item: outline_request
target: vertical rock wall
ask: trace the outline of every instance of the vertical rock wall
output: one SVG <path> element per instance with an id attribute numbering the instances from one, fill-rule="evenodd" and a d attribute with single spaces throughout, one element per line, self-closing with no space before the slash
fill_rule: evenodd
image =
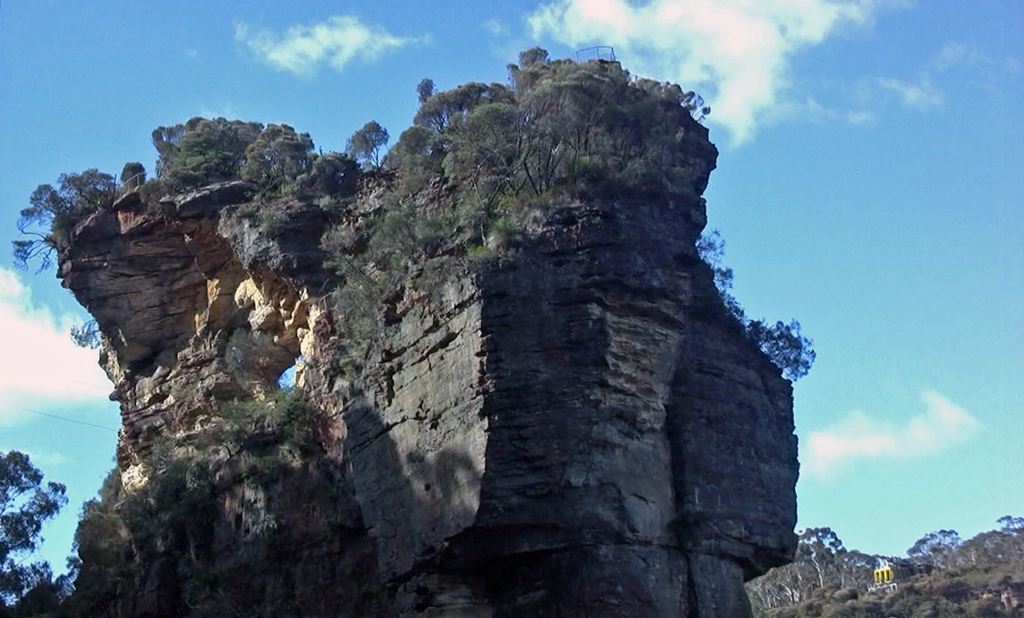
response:
<path id="1" fill-rule="evenodd" d="M 709 270 L 696 255 L 693 243 L 705 224 L 703 199 L 625 199 L 555 204 L 533 223 L 516 257 L 449 280 L 430 296 L 408 288 L 384 312 L 382 336 L 359 375 L 347 373 L 336 316 L 321 299 L 328 279 L 316 246 L 326 221 L 314 205 L 284 202 L 291 225 L 269 240 L 229 212 L 247 199 L 243 183 L 228 183 L 165 203 L 161 214 L 144 213 L 130 203 L 82 222 L 62 260 L 61 277 L 96 318 L 106 338 L 103 358 L 124 418 L 118 460 L 128 490 L 146 484 L 149 449 L 158 435 L 200 435 L 225 401 L 271 392 L 278 375 L 301 354 L 305 363 L 300 382 L 322 418 L 321 456 L 294 466 L 268 491 L 253 493 L 225 465 L 218 547 L 251 534 L 267 504 L 301 534 L 287 561 L 240 564 L 237 584 L 256 607 L 284 606 L 307 616 L 622 616 L 739 617 L 750 615 L 741 582 L 792 557 L 797 467 L 790 384 L 723 313 Z M 186 615 L 186 605 L 148 602 L 181 586 L 155 574 L 132 602 L 135 615 Z M 230 560 L 215 551 L 210 560 Z"/>

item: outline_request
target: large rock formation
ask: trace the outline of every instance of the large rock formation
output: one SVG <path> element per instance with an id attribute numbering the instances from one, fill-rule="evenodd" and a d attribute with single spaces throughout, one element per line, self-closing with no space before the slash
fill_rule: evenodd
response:
<path id="1" fill-rule="evenodd" d="M 337 324 L 345 320 L 326 299 L 332 283 L 318 244 L 329 217 L 311 202 L 283 199 L 273 206 L 285 214 L 271 235 L 237 212 L 251 198 L 244 182 L 223 183 L 165 201 L 157 212 L 130 198 L 79 223 L 61 259 L 60 276 L 97 321 L 105 337 L 103 360 L 124 416 L 117 460 L 126 492 L 151 484 L 153 445 L 168 435 L 187 446 L 215 421 L 224 402 L 274 392 L 279 374 L 299 360 L 298 385 L 318 412 L 317 446 L 266 484 L 246 483 L 231 452 L 216 459 L 218 499 L 210 543 L 190 559 L 219 565 L 219 592 L 245 615 L 360 616 L 604 616 L 743 617 L 750 613 L 742 582 L 793 556 L 797 467 L 790 384 L 723 311 L 709 270 L 693 246 L 705 223 L 702 192 L 716 155 L 705 136 L 693 160 L 693 198 L 560 200 L 534 216 L 513 258 L 489 261 L 449 274 L 428 293 L 399 285 L 379 314 L 379 332 L 366 363 L 354 366 Z M 162 548 L 162 556 L 144 567 L 118 611 L 137 616 L 188 615 L 193 604 L 181 571 L 168 565 L 175 548 Z M 244 560 L 244 542 L 265 533 L 269 516 L 288 539 L 273 557 Z M 371 195 L 346 214 L 353 222 L 374 208 Z"/>

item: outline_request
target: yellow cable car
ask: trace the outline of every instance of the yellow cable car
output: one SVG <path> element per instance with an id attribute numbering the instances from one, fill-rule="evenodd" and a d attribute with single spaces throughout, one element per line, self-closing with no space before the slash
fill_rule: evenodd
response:
<path id="1" fill-rule="evenodd" d="M 897 589 L 898 585 L 905 582 L 914 575 L 930 573 L 933 568 L 929 565 L 920 565 L 905 559 L 890 557 L 879 558 L 878 567 L 874 569 L 873 576 L 874 583 L 869 590 L 893 591 Z"/>

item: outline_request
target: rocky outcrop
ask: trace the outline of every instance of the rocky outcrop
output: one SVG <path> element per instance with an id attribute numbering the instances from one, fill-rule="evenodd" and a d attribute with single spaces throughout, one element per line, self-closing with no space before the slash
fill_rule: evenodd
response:
<path id="1" fill-rule="evenodd" d="M 696 254 L 694 242 L 706 223 L 701 198 L 558 201 L 532 220 L 514 258 L 451 274 L 428 293 L 401 285 L 380 310 L 380 334 L 365 365 L 353 371 L 339 324 L 345 320 L 326 299 L 332 282 L 318 244 L 329 217 L 311 202 L 282 200 L 273 206 L 284 213 L 272 235 L 238 213 L 251 187 L 234 181 L 165 201 L 156 213 L 128 200 L 79 224 L 61 259 L 61 278 L 96 319 L 105 337 L 103 361 L 124 417 L 117 460 L 128 492 L 150 483 L 152 445 L 161 435 L 200 436 L 227 400 L 261 397 L 274 390 L 280 373 L 300 360 L 298 384 L 319 412 L 318 454 L 294 463 L 271 486 L 255 489 L 225 462 L 218 475 L 221 499 L 210 561 L 228 563 L 239 540 L 258 533 L 260 516 L 273 509 L 278 525 L 294 532 L 281 560 L 240 562 L 235 584 L 256 608 L 287 607 L 304 616 L 625 616 L 742 617 L 750 614 L 742 582 L 793 556 L 797 467 L 790 384 L 723 311 L 709 269 Z M 185 601 L 151 601 L 184 587 L 164 565 L 154 563 L 131 605 L 136 616 L 187 614 Z M 694 158 L 695 185 L 701 190 L 714 163 L 713 146 Z M 345 216 L 360 218 L 359 205 Z"/>

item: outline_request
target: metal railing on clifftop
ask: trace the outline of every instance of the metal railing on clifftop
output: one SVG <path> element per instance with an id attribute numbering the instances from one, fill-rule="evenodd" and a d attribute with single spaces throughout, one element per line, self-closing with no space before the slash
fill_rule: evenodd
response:
<path id="1" fill-rule="evenodd" d="M 115 191 L 113 202 L 116 204 L 127 196 L 137 191 L 142 187 L 146 180 L 146 172 L 141 172 L 122 182 Z"/>

